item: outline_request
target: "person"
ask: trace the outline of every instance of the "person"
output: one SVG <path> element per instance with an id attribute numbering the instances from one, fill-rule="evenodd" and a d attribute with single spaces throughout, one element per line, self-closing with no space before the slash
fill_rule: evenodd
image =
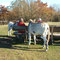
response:
<path id="1" fill-rule="evenodd" d="M 24 43 L 25 38 L 24 33 L 27 31 L 23 30 L 18 30 L 17 34 L 18 33 L 22 33 L 15 36 L 18 38 L 17 43 Z M 17 26 L 22 26 L 23 27 L 24 25 L 26 28 L 26 24 L 25 26 L 24 21 L 23 18 L 20 18 L 18 23 Z"/>
<path id="2" fill-rule="evenodd" d="M 37 22 L 39 23 L 43 23 L 42 19 L 40 17 Z"/>
<path id="3" fill-rule="evenodd" d="M 36 20 L 34 20 L 30 19 L 30 23 L 35 23 Z"/>
<path id="4" fill-rule="evenodd" d="M 20 18 L 18 23 L 17 26 L 25 26 L 23 18 Z M 17 32 L 21 33 L 25 33 L 25 31 L 20 31 L 20 30 Z"/>

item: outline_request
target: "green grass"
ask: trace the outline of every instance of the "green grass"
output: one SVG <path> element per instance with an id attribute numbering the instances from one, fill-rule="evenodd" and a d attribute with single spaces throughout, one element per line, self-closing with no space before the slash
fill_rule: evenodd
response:
<path id="1" fill-rule="evenodd" d="M 60 60 L 60 44 L 54 44 L 49 46 L 49 50 L 46 52 L 45 53 L 45 49 L 42 49 L 42 45 L 37 45 L 39 44 L 35 45 L 30 45 L 30 47 L 27 43 L 26 45 L 24 44 L 15 44 L 15 46 L 14 44 L 12 48 L 8 48 L 0 47 L 0 60 Z M 0 25 L 0 35 L 7 35 L 8 31 L 8 26 L 6 25 Z M 0 37 L 1 38 L 8 38 L 6 37 Z M 1 39 L 0 38 L 0 40 L 1 40 Z M 60 41 L 60 40 L 59 39 L 59 41 Z"/>
<path id="2" fill-rule="evenodd" d="M 8 33 L 7 34 L 8 30 L 8 26 L 6 25 L 0 25 L 0 34 L 3 35 L 7 35 Z"/>
<path id="3" fill-rule="evenodd" d="M 13 45 L 14 49 L 2 48 L 0 48 L 0 60 L 5 60 L 3 59 L 8 60 L 60 60 L 60 47 L 58 46 L 49 46 L 49 51 L 47 52 L 44 51 L 44 49 L 40 49 L 41 47 L 41 45 L 35 45 L 37 46 L 33 45 L 30 46 L 26 45 L 14 45 L 14 47 Z"/>

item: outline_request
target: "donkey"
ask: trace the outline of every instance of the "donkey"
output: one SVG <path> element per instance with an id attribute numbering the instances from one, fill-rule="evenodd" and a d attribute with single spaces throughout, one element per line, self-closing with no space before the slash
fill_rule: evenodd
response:
<path id="1" fill-rule="evenodd" d="M 46 23 L 34 23 L 30 22 L 28 26 L 28 33 L 29 43 L 30 46 L 31 42 L 31 34 L 33 34 L 34 38 L 34 43 L 36 46 L 36 35 L 41 35 L 41 39 L 42 38 L 44 42 L 43 47 L 44 48 L 46 44 L 46 51 L 48 51 L 48 44 L 50 36 L 50 29 L 48 24 Z M 47 37 L 48 34 L 48 39 Z"/>

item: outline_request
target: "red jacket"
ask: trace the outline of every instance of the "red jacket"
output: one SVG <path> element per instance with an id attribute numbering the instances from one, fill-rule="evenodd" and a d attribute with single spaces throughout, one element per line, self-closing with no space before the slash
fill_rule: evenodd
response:
<path id="1" fill-rule="evenodd" d="M 21 22 L 20 22 L 16 25 L 21 26 L 25 26 L 25 24 Z M 19 31 L 21 30 L 17 31 L 20 33 L 24 33 L 26 31 Z"/>
<path id="2" fill-rule="evenodd" d="M 37 22 L 39 23 L 43 23 L 43 21 L 38 20 Z"/>

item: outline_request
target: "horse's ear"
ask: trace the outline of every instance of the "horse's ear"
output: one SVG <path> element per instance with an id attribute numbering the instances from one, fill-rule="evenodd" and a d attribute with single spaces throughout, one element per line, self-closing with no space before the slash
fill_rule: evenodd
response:
<path id="1" fill-rule="evenodd" d="M 36 19 L 34 19 L 34 22 L 36 22 Z"/>

